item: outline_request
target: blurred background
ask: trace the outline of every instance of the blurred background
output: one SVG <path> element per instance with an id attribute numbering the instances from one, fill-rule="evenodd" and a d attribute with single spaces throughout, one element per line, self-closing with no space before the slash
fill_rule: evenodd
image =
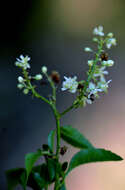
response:
<path id="1" fill-rule="evenodd" d="M 24 167 L 24 157 L 26 153 L 34 151 L 42 146 L 42 143 L 47 143 L 47 136 L 50 130 L 55 128 L 54 118 L 49 107 L 44 103 L 39 100 L 35 99 L 28 95 L 24 96 L 22 92 L 17 89 L 17 77 L 22 74 L 14 65 L 15 59 L 21 54 L 30 55 L 32 64 L 31 74 L 35 74 L 39 73 L 42 66 L 46 65 L 49 71 L 54 70 L 59 71 L 62 81 L 64 76 L 70 76 L 77 75 L 79 80 L 86 77 L 85 73 L 87 69 L 87 61 L 92 56 L 84 52 L 83 48 L 87 46 L 93 46 L 92 41 L 92 31 L 95 26 L 104 25 L 104 32 L 113 32 L 117 39 L 118 45 L 109 52 L 109 57 L 115 61 L 115 66 L 109 70 L 110 74 L 106 79 L 112 79 L 108 94 L 104 95 L 92 105 L 88 105 L 85 109 L 74 110 L 63 117 L 62 121 L 62 125 L 66 124 L 70 124 L 77 128 L 97 147 L 109 149 L 125 158 L 125 67 L 124 63 L 125 25 L 125 1 L 121 0 L 93 0 L 43 0 L 41 1 L 24 0 L 20 1 L 7 1 L 0 6 L 0 74 L 1 82 L 0 105 L 1 109 L 0 114 L 1 123 L 0 130 L 0 190 L 6 190 L 5 170 L 17 167 Z M 72 171 L 66 180 L 67 189 L 70 190 L 125 190 L 125 161 L 121 162 L 111 162 L 91 164 L 82 166 Z M 66 92 L 60 92 L 61 84 L 60 82 L 58 98 L 58 107 L 61 112 L 72 103 L 75 96 Z M 70 159 L 76 150 L 70 147 L 67 153 L 62 160 Z M 40 91 L 44 94 L 49 91 L 45 86 L 41 87 Z M 22 188 L 16 187 L 19 190 Z"/>

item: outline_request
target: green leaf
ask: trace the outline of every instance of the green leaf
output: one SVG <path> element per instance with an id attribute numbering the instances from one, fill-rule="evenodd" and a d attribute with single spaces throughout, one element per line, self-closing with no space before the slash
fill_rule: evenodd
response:
<path id="1" fill-rule="evenodd" d="M 42 156 L 42 153 L 39 149 L 37 152 L 33 153 L 28 153 L 25 157 L 25 163 L 27 175 L 27 180 L 28 178 L 28 177 L 36 161 Z"/>
<path id="2" fill-rule="evenodd" d="M 14 169 L 13 169 L 6 171 L 6 176 L 7 180 L 8 190 L 12 190 L 19 184 L 20 184 L 21 175 L 25 172 L 25 169 L 23 168 L 16 168 Z"/>
<path id="3" fill-rule="evenodd" d="M 81 149 L 86 148 L 91 148 L 93 147 L 91 143 L 76 129 L 71 127 L 72 126 L 64 126 L 62 127 L 61 128 L 61 138 L 65 141 L 73 146 L 79 148 L 83 148 Z"/>
<path id="4" fill-rule="evenodd" d="M 49 184 L 50 184 L 48 180 L 49 180 L 48 177 L 49 179 L 48 174 L 48 169 L 46 164 L 44 162 L 42 165 L 38 165 L 32 168 L 32 172 L 30 174 L 27 182 L 27 186 L 28 186 L 35 190 L 42 190 L 43 188 L 44 187 Z"/>
<path id="5" fill-rule="evenodd" d="M 34 178 L 37 183 L 37 185 L 38 185 L 40 190 L 44 188 L 46 185 L 46 181 L 41 177 L 39 173 L 34 173 Z"/>
<path id="6" fill-rule="evenodd" d="M 91 148 L 93 149 L 88 149 L 82 150 L 75 154 L 72 158 L 70 162 L 69 167 L 67 173 L 67 174 L 76 167 L 78 167 L 78 166 L 83 164 L 95 162 L 110 161 L 118 161 L 123 160 L 122 158 L 114 153 L 111 152 L 111 151 L 103 149 Z"/>
<path id="7" fill-rule="evenodd" d="M 26 169 L 25 172 L 22 173 L 20 179 L 20 183 L 22 186 L 24 190 L 26 190 L 26 186 L 27 182 L 26 177 Z"/>
<path id="8" fill-rule="evenodd" d="M 55 179 L 55 175 L 56 171 L 55 173 L 56 167 L 56 161 L 53 159 L 48 158 L 47 160 L 48 172 L 50 181 L 53 181 L 54 177 Z"/>
<path id="9" fill-rule="evenodd" d="M 55 135 L 56 131 L 54 130 L 53 130 L 49 133 L 48 138 L 48 145 L 50 149 L 51 152 L 55 151 L 54 150 L 54 143 Z"/>

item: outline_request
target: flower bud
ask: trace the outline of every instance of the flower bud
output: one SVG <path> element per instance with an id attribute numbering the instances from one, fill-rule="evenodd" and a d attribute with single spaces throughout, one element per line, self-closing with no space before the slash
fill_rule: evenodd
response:
<path id="1" fill-rule="evenodd" d="M 85 50 L 83 51 L 88 52 L 92 52 L 92 49 L 88 47 L 87 47 L 83 49 Z"/>
<path id="2" fill-rule="evenodd" d="M 45 66 L 43 66 L 41 70 L 42 70 L 43 73 L 47 73 L 47 67 Z"/>
<path id="3" fill-rule="evenodd" d="M 98 42 L 98 40 L 95 36 L 93 39 L 93 42 Z"/>
<path id="4" fill-rule="evenodd" d="M 64 162 L 62 165 L 62 170 L 65 171 L 66 171 L 66 170 L 68 166 L 68 162 Z"/>
<path id="5" fill-rule="evenodd" d="M 109 33 L 106 35 L 110 38 L 114 37 L 113 36 L 113 33 Z"/>
<path id="6" fill-rule="evenodd" d="M 79 82 L 77 89 L 80 90 L 84 88 L 84 85 L 80 83 Z"/>
<path id="7" fill-rule="evenodd" d="M 48 151 L 49 150 L 49 146 L 47 144 L 43 144 L 42 147 L 44 151 Z"/>
<path id="8" fill-rule="evenodd" d="M 67 151 L 67 147 L 65 146 L 64 146 L 60 148 L 60 154 L 63 156 Z"/>
<path id="9" fill-rule="evenodd" d="M 93 65 L 94 61 L 92 60 L 88 60 L 88 65 L 91 66 Z"/>
<path id="10" fill-rule="evenodd" d="M 114 61 L 113 60 L 109 60 L 107 61 L 103 61 L 102 64 L 104 66 L 110 67 L 114 65 Z"/>
<path id="11" fill-rule="evenodd" d="M 102 53 L 101 56 L 101 60 L 103 61 L 107 61 L 108 59 L 108 54 L 106 53 Z"/>
<path id="12" fill-rule="evenodd" d="M 52 71 L 51 76 L 50 76 L 53 82 L 57 83 L 58 84 L 60 80 L 60 76 L 58 72 L 56 71 Z"/>
<path id="13" fill-rule="evenodd" d="M 23 92 L 25 95 L 29 93 L 29 90 L 28 89 L 24 89 Z"/>
<path id="14" fill-rule="evenodd" d="M 23 84 L 19 84 L 18 83 L 17 88 L 21 89 L 25 86 Z"/>
<path id="15" fill-rule="evenodd" d="M 36 80 L 41 80 L 42 79 L 42 75 L 41 74 L 37 74 L 34 78 Z"/>
<path id="16" fill-rule="evenodd" d="M 18 79 L 19 83 L 25 82 L 24 81 L 23 77 L 19 76 Z"/>

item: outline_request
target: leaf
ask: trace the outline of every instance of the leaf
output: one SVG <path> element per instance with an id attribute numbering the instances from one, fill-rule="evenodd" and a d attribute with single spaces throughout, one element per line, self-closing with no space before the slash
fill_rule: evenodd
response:
<path id="1" fill-rule="evenodd" d="M 53 130 L 49 133 L 48 138 L 48 145 L 50 149 L 51 152 L 55 151 L 54 150 L 54 140 L 56 131 L 54 130 Z"/>
<path id="2" fill-rule="evenodd" d="M 55 172 L 56 168 L 56 161 L 53 159 L 48 158 L 47 161 L 48 171 L 50 182 L 51 180 L 52 182 L 55 177 L 56 171 Z"/>
<path id="3" fill-rule="evenodd" d="M 71 127 L 72 126 L 64 126 L 62 127 L 61 128 L 61 138 L 65 141 L 73 146 L 79 148 L 83 148 L 81 149 L 86 148 L 91 148 L 93 147 L 91 143 L 76 129 Z"/>
<path id="4" fill-rule="evenodd" d="M 12 190 L 19 184 L 20 184 L 21 175 L 25 172 L 25 169 L 23 168 L 16 168 L 14 169 L 13 169 L 6 171 L 6 176 L 7 180 L 8 190 Z"/>
<path id="5" fill-rule="evenodd" d="M 45 163 L 41 164 L 43 165 L 38 165 L 32 168 L 32 172 L 30 174 L 27 182 L 27 186 L 28 186 L 35 190 L 42 190 L 43 188 L 44 187 L 49 184 L 48 177 L 48 171 L 47 167 Z"/>
<path id="6" fill-rule="evenodd" d="M 88 149 L 82 150 L 75 154 L 72 158 L 70 162 L 69 167 L 67 173 L 67 174 L 76 167 L 78 167 L 78 166 L 83 164 L 95 162 L 110 161 L 118 161 L 123 160 L 122 158 L 114 153 L 111 152 L 111 151 L 103 149 L 91 148 L 93 149 Z"/>
<path id="7" fill-rule="evenodd" d="M 41 177 L 39 173 L 34 173 L 34 178 L 37 183 L 38 186 L 40 190 L 42 190 L 46 185 L 46 184 L 45 180 Z"/>
<path id="8" fill-rule="evenodd" d="M 27 175 L 27 180 L 28 178 L 28 177 L 36 161 L 42 156 L 42 153 L 39 149 L 37 152 L 33 153 L 28 153 L 25 157 L 25 163 Z"/>

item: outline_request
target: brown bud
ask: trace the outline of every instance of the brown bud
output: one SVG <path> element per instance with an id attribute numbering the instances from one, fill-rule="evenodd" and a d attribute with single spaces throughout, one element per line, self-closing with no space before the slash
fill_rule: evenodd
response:
<path id="1" fill-rule="evenodd" d="M 65 171 L 66 171 L 66 170 L 68 166 L 68 162 L 64 162 L 62 165 L 62 170 Z"/>
<path id="2" fill-rule="evenodd" d="M 54 83 L 58 84 L 60 80 L 60 76 L 58 72 L 56 71 L 52 71 L 51 76 L 50 76 L 53 82 L 56 82 Z"/>
<path id="3" fill-rule="evenodd" d="M 49 150 L 49 146 L 47 144 L 43 144 L 42 147 L 44 151 L 48 151 Z"/>
<path id="4" fill-rule="evenodd" d="M 60 154 L 63 156 L 67 151 L 67 147 L 65 146 L 64 146 L 60 148 Z"/>
<path id="5" fill-rule="evenodd" d="M 79 90 L 84 88 L 84 85 L 79 83 L 77 89 Z"/>
<path id="6" fill-rule="evenodd" d="M 108 54 L 106 53 L 102 53 L 101 56 L 101 60 L 103 61 L 107 61 L 108 59 Z"/>
<path id="7" fill-rule="evenodd" d="M 95 98 L 94 94 L 91 94 L 90 96 L 90 100 L 93 101 L 95 100 Z"/>

